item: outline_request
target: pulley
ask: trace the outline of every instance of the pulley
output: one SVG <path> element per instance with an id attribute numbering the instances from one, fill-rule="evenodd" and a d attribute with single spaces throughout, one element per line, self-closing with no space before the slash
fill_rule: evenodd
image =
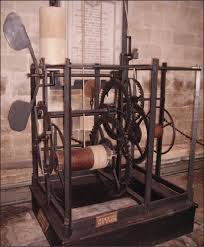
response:
<path id="1" fill-rule="evenodd" d="M 164 120 L 162 124 L 157 123 L 155 126 L 154 137 L 156 138 L 160 138 L 162 137 L 164 139 L 167 132 L 169 137 L 170 135 L 170 140 L 168 144 L 169 145 L 164 146 L 163 144 L 161 153 L 162 155 L 168 153 L 172 148 L 174 144 L 176 135 L 175 125 L 172 117 L 170 113 L 165 109 L 164 110 Z M 150 112 L 148 112 L 147 116 L 149 119 Z M 160 107 L 155 107 L 158 109 L 160 109 Z M 157 152 L 155 149 L 154 152 Z"/>

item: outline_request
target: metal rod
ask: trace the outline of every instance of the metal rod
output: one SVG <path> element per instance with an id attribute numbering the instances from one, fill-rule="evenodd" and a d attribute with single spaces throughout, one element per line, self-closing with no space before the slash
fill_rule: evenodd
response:
<path id="1" fill-rule="evenodd" d="M 201 75 L 201 71 L 199 70 L 200 71 L 196 71 L 195 85 L 195 89 L 194 108 L 193 116 L 192 133 L 192 137 L 190 154 L 188 168 L 188 175 L 187 186 L 188 196 L 191 201 L 193 198 L 193 172 L 194 166 L 195 152 L 196 140 L 198 124 L 199 112 L 199 101 L 200 87 Z"/>
<path id="2" fill-rule="evenodd" d="M 99 105 L 100 101 L 99 103 L 100 87 L 100 80 L 99 76 L 100 74 L 100 70 L 101 69 L 97 68 L 95 70 L 95 85 L 94 100 L 94 110 L 91 111 L 95 112 L 93 111 L 98 112 L 100 110 L 102 109 L 99 109 Z M 94 123 L 96 123 L 96 117 L 98 116 L 95 116 L 94 119 Z"/>
<path id="3" fill-rule="evenodd" d="M 95 69 L 97 68 L 111 70 L 116 69 L 125 69 L 125 68 L 141 70 L 151 70 L 152 68 L 153 67 L 149 64 L 142 64 L 124 65 L 117 65 L 99 64 L 70 64 L 69 67 L 71 67 L 73 69 L 82 69 L 84 66 L 84 69 Z M 166 68 L 161 66 L 157 69 L 160 70 L 165 70 L 184 71 L 197 71 L 201 70 L 201 68 L 195 67 L 182 67 L 170 66 Z M 47 64 L 46 67 L 49 68 L 63 69 L 64 68 L 64 64 L 52 65 Z"/>
<path id="4" fill-rule="evenodd" d="M 153 67 L 149 64 L 145 64 L 139 65 L 140 64 L 130 65 L 117 65 L 99 64 L 71 64 L 68 66 L 72 69 L 82 69 L 84 66 L 84 69 L 94 69 L 99 68 L 97 69 L 112 70 L 125 69 L 129 68 L 130 69 L 134 69 L 134 68 L 138 70 L 151 70 L 152 68 Z M 55 68 L 58 69 L 62 69 L 64 68 L 64 64 L 59 64 L 57 65 L 47 65 L 45 66 L 49 69 Z"/>
<path id="5" fill-rule="evenodd" d="M 151 200 L 152 178 L 153 155 L 154 143 L 154 131 L 155 127 L 156 111 L 156 106 L 157 86 L 157 81 L 159 64 L 159 60 L 155 58 L 154 58 L 152 62 L 151 82 L 151 88 L 150 107 L 150 121 L 148 133 L 148 147 L 147 145 L 148 150 L 146 166 L 145 186 L 145 206 L 148 210 Z"/>
<path id="6" fill-rule="evenodd" d="M 64 207 L 65 209 L 64 222 L 65 232 L 66 236 L 70 236 L 71 232 L 71 226 L 72 216 L 71 212 L 72 206 L 72 199 L 71 170 L 71 116 L 71 70 L 69 67 L 70 61 L 71 60 L 67 59 L 66 60 L 64 71 L 65 76 L 64 79 L 64 185 L 65 183 L 64 189 L 64 193 L 65 203 Z"/>
<path id="7" fill-rule="evenodd" d="M 70 77 L 96 77 L 95 74 L 90 74 L 92 73 L 82 75 L 84 74 L 81 73 L 74 73 L 70 75 L 72 76 Z M 97 77 L 109 77 L 112 75 L 110 74 L 101 74 L 97 75 Z M 62 77 L 62 78 L 64 77 L 64 73 L 61 73 L 53 75 L 58 78 L 58 77 Z M 39 76 L 39 75 L 34 73 L 35 74 L 32 74 L 28 73 L 27 76 L 30 77 L 35 77 Z M 51 73 L 48 73 L 47 76 L 50 77 L 51 77 Z M 41 78 L 43 78 L 44 75 L 40 75 L 40 77 Z M 50 85 L 54 85 L 52 84 L 47 84 Z"/>
<path id="8" fill-rule="evenodd" d="M 123 4 L 122 27 L 122 50 L 120 56 L 120 67 L 122 75 L 122 85 L 128 78 L 128 69 L 130 65 L 129 64 L 127 53 L 127 30 L 128 26 L 127 19 L 128 6 L 128 2 L 127 0 L 123 0 Z M 120 183 L 121 177 L 121 166 L 122 156 L 121 149 L 118 149 L 118 151 L 116 161 L 116 168 L 115 166 L 117 177 Z M 118 107 L 119 111 L 117 115 L 117 118 L 121 125 L 122 125 L 122 114 L 120 113 L 123 109 L 123 96 L 121 90 L 119 90 L 118 95 Z M 120 147 L 121 143 L 121 140 L 117 140 L 117 147 Z"/>
<path id="9" fill-rule="evenodd" d="M 92 77 L 98 77 L 96 78 L 101 77 L 108 77 L 108 78 L 112 76 L 109 74 L 98 74 L 97 76 L 94 74 L 84 74 L 83 77 L 89 77 L 87 78 Z M 70 76 L 74 77 L 82 77 L 82 74 L 78 73 L 75 73 Z"/>
<path id="10" fill-rule="evenodd" d="M 29 43 L 28 48 L 30 52 L 33 62 L 37 70 L 38 66 L 38 63 L 35 55 L 34 52 L 33 48 L 30 42 Z"/>
<path id="11" fill-rule="evenodd" d="M 85 86 L 84 73 L 84 67 L 82 70 L 83 77 L 82 78 L 82 110 L 84 110 L 85 106 L 85 99 L 84 90 Z M 85 115 L 84 112 L 82 118 L 83 116 L 83 146 L 85 149 Z"/>
<path id="12" fill-rule="evenodd" d="M 120 183 L 121 178 L 121 166 L 122 154 L 121 147 L 119 150 L 118 146 L 119 148 L 121 145 L 121 140 L 117 139 L 117 151 L 116 164 L 115 170 L 116 170 L 117 177 Z M 121 111 L 122 113 L 123 101 L 123 96 L 121 90 L 119 90 L 118 94 L 118 98 L 117 102 L 119 111 L 117 115 L 117 119 L 120 123 L 122 127 L 122 120 L 123 122 Z M 125 71 L 123 71 L 122 74 L 122 83 L 124 83 L 125 79 Z M 117 130 L 117 134 L 120 135 L 119 130 Z M 120 184 L 118 185 L 120 188 Z"/>
<path id="13" fill-rule="evenodd" d="M 99 101 L 100 89 L 101 86 L 100 83 L 101 82 L 99 77 L 98 75 L 100 74 L 100 70 L 101 69 L 97 68 L 94 70 L 95 80 L 95 86 L 93 94 L 92 92 L 92 97 L 94 97 L 94 110 L 91 111 L 95 112 L 93 111 L 97 112 L 101 110 L 103 109 L 99 109 L 99 105 L 100 103 Z M 98 114 L 93 114 L 94 116 L 94 125 L 95 125 L 97 120 Z M 98 132 L 96 137 L 97 139 L 99 138 L 99 134 Z M 97 65 L 96 63 L 95 65 Z"/>
<path id="14" fill-rule="evenodd" d="M 37 144 L 36 131 L 36 126 L 35 115 L 34 108 L 33 106 L 31 113 L 31 126 L 32 144 L 32 161 L 33 169 L 32 178 L 33 183 L 34 181 L 38 176 L 38 169 L 37 152 Z M 31 97 L 32 99 L 35 90 L 36 84 L 35 78 L 31 78 L 30 82 L 31 86 Z M 33 63 L 30 68 L 30 74 L 35 73 L 35 66 Z M 34 101 L 34 106 L 36 105 L 36 101 Z"/>
<path id="15" fill-rule="evenodd" d="M 166 81 L 166 70 L 162 70 L 161 73 L 160 93 L 160 100 L 159 117 L 159 123 L 161 127 L 163 125 L 164 117 L 165 99 Z M 158 176 L 160 176 L 161 165 L 161 161 L 162 145 L 163 135 L 161 135 L 157 140 L 157 148 L 156 165 L 155 174 Z M 167 63 L 163 63 L 162 66 L 163 67 L 167 67 Z"/>
<path id="16" fill-rule="evenodd" d="M 45 178 L 45 183 L 47 194 L 46 192 L 47 201 L 48 205 L 49 205 L 51 197 L 51 185 L 49 172 L 46 171 Z M 44 156 L 44 167 L 47 167 L 49 161 L 48 146 L 48 138 L 44 138 L 43 145 L 44 143 L 44 152 L 43 150 Z M 48 89 L 47 87 L 43 87 L 42 90 L 42 95 L 43 103 L 47 108 L 48 98 Z M 43 84 L 43 85 L 47 83 L 47 69 L 45 65 L 45 60 L 43 57 L 41 60 L 43 72 L 44 73 Z M 43 130 L 45 133 L 48 128 L 48 123 L 47 123 L 45 114 L 43 114 Z"/>
<path id="17" fill-rule="evenodd" d="M 121 67 L 125 66 L 130 66 L 128 65 L 127 48 L 127 30 L 128 26 L 127 19 L 127 15 L 126 10 L 128 13 L 128 2 L 127 0 L 123 0 L 123 14 L 122 19 L 123 17 L 122 21 L 123 19 L 122 26 L 122 44 L 121 61 L 120 65 Z M 123 68 L 120 69 L 126 69 L 125 67 Z"/>
<path id="18" fill-rule="evenodd" d="M 47 108 L 48 104 L 48 89 L 47 87 L 43 87 L 42 91 L 43 93 L 43 101 Z M 42 84 L 45 85 L 47 82 L 47 69 L 45 65 L 45 60 L 46 59 L 42 58 L 42 63 L 44 75 L 43 82 Z"/>
<path id="19" fill-rule="evenodd" d="M 43 161 L 41 153 L 41 144 L 43 143 L 41 143 L 36 140 L 37 145 L 37 162 L 39 165 L 41 169 L 42 174 L 44 177 L 44 172 Z M 34 106 L 33 111 L 34 109 L 35 123 L 36 128 L 35 135 L 36 133 L 36 138 L 37 140 L 37 134 L 39 133 L 39 129 L 37 124 L 38 120 L 36 106 Z"/>
<path id="20" fill-rule="evenodd" d="M 127 189 L 127 193 L 131 196 L 140 204 L 144 203 L 144 200 L 142 196 L 141 196 L 133 190 L 132 189 L 128 187 Z"/>
<path id="21" fill-rule="evenodd" d="M 159 67 L 159 70 L 175 71 L 199 71 L 202 69 L 198 67 L 182 67 L 170 66 L 168 67 Z"/>
<path id="22" fill-rule="evenodd" d="M 168 67 L 165 69 L 164 67 L 160 67 L 159 71 L 160 70 L 175 71 L 198 71 L 202 69 L 197 69 L 193 67 L 185 68 L 187 67 Z M 100 74 L 96 76 L 96 75 L 91 73 L 85 74 L 84 75 L 81 73 L 73 73 L 72 72 L 71 77 L 83 77 L 81 76 L 88 77 L 109 77 L 112 75 L 108 74 Z M 108 68 L 111 69 L 116 69 L 128 68 L 130 70 L 134 69 L 138 66 L 133 67 L 131 67 L 135 65 L 129 65 L 128 67 L 126 66 L 120 66 L 119 68 L 117 64 L 115 68 Z M 43 78 L 44 75 L 40 75 L 35 73 L 31 74 L 32 73 L 28 73 L 27 76 L 30 77 L 35 77 L 40 76 L 38 77 Z M 151 70 L 151 67 L 148 65 L 143 65 L 144 67 L 138 68 L 136 69 L 139 70 Z M 64 74 L 62 73 L 58 73 L 60 74 L 56 74 L 55 77 L 64 77 Z M 50 77 L 51 77 L 51 73 L 48 73 L 47 76 Z M 102 67 L 99 69 L 107 69 L 103 67 Z M 47 86 L 52 86 L 52 84 L 48 84 Z M 55 67 L 58 68 L 58 67 L 59 66 Z M 146 66 L 147 66 L 146 69 L 145 66 Z M 54 69 L 54 64 L 53 67 Z M 90 68 L 93 69 L 95 68 Z"/>
<path id="23" fill-rule="evenodd" d="M 110 110 L 104 109 L 94 109 L 90 110 L 86 109 L 88 110 L 73 110 L 71 114 L 73 118 L 74 117 L 83 116 L 83 114 L 86 116 L 96 115 L 100 115 L 106 113 L 111 113 L 116 111 L 114 109 Z M 48 112 L 49 116 L 52 118 L 57 118 L 64 117 L 64 112 L 62 111 L 55 111 L 51 112 L 52 111 Z M 41 117 L 38 118 L 41 119 Z"/>
<path id="24" fill-rule="evenodd" d="M 94 102 L 95 100 L 94 104 L 95 102 L 94 107 L 95 105 L 94 109 L 97 110 L 99 107 L 99 103 L 101 102 L 99 102 L 100 86 L 100 77 L 99 79 L 100 72 L 100 68 L 96 68 L 95 71 L 94 78 L 95 76 L 95 98 Z M 97 67 L 97 64 L 96 65 Z"/>

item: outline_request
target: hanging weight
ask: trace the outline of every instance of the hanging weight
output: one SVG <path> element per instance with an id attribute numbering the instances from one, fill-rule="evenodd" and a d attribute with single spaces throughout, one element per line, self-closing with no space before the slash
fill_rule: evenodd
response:
<path id="1" fill-rule="evenodd" d="M 161 125 L 157 123 L 155 126 L 155 130 L 154 134 L 155 138 L 159 138 L 163 136 L 163 139 L 166 132 L 167 134 L 167 128 L 170 127 L 169 130 L 171 133 L 172 131 L 171 136 L 169 144 L 167 148 L 164 148 L 164 145 L 163 145 L 161 154 L 163 155 L 169 152 L 172 148 L 174 144 L 176 135 L 175 125 L 172 117 L 170 113 L 165 109 L 164 110 L 164 120 L 162 124 L 163 125 Z M 147 116 L 149 119 L 150 112 L 148 112 Z M 158 109 L 160 109 L 160 107 L 155 107 Z M 157 152 L 155 149 L 154 152 Z"/>

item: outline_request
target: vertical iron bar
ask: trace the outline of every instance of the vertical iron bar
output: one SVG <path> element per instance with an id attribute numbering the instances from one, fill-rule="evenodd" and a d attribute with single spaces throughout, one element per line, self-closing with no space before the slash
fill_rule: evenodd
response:
<path id="1" fill-rule="evenodd" d="M 123 15 L 122 32 L 122 49 L 120 65 L 128 65 L 129 63 L 127 53 L 127 33 L 128 25 L 126 11 L 128 11 L 128 0 L 123 0 Z M 126 68 L 122 70 L 122 83 L 124 83 L 128 78 L 128 68 Z M 125 7 L 126 4 L 126 9 Z"/>
<path id="2" fill-rule="evenodd" d="M 95 102 L 94 107 L 94 109 L 98 109 L 99 107 L 99 103 L 101 102 L 99 102 L 100 86 L 100 79 L 99 74 L 100 76 L 100 70 L 101 69 L 97 68 L 95 70 L 95 95 L 94 104 Z M 100 64 L 96 64 L 94 65 L 98 65 Z"/>
<path id="3" fill-rule="evenodd" d="M 191 201 L 193 198 L 193 172 L 194 166 L 195 152 L 196 140 L 198 124 L 199 112 L 199 99 L 200 87 L 201 75 L 201 71 L 199 70 L 200 71 L 196 71 L 196 79 L 194 104 L 193 120 L 192 129 L 192 134 L 191 147 L 189 160 L 188 169 L 188 173 L 187 188 L 188 196 Z"/>
<path id="4" fill-rule="evenodd" d="M 123 120 L 121 112 L 123 112 L 123 95 L 121 91 L 119 91 L 118 98 L 118 109 L 119 111 L 117 115 L 117 118 L 120 123 L 121 127 L 123 124 Z M 116 173 L 119 180 L 120 182 L 121 174 L 121 165 L 122 155 L 121 150 L 117 150 L 120 151 L 117 153 L 116 168 Z M 125 68 L 122 72 L 122 83 L 124 86 L 124 82 L 128 80 L 128 70 L 126 69 Z M 117 144 L 118 148 L 120 146 L 121 148 L 121 140 L 117 140 Z M 126 89 L 128 90 L 128 84 Z"/>
<path id="5" fill-rule="evenodd" d="M 54 138 L 53 137 L 54 141 L 54 151 L 58 150 L 57 149 L 58 143 L 57 135 L 57 131 L 55 127 L 54 130 L 54 134 L 53 132 Z"/>
<path id="6" fill-rule="evenodd" d="M 45 62 L 45 59 L 43 58 L 40 60 L 42 61 L 42 65 L 44 74 L 43 83 L 43 90 L 42 88 L 43 92 L 43 100 L 44 104 L 48 107 L 48 88 L 44 85 L 48 84 L 47 79 L 47 70 Z"/>
<path id="7" fill-rule="evenodd" d="M 126 10 L 128 11 L 128 0 L 123 0 L 123 15 L 122 19 L 123 17 L 122 28 L 122 48 L 121 59 L 120 64 L 123 65 L 128 64 L 127 47 L 127 31 L 128 25 L 127 21 Z M 125 6 L 126 4 L 127 8 L 125 10 Z"/>
<path id="8" fill-rule="evenodd" d="M 159 125 L 161 126 L 163 125 L 164 117 L 165 99 L 166 81 L 166 76 L 167 70 L 162 70 L 161 73 L 160 93 L 160 102 L 159 119 Z M 158 176 L 160 176 L 161 168 L 161 159 L 162 145 L 163 135 L 157 139 L 157 147 L 156 163 L 156 167 L 155 174 Z M 162 66 L 162 67 L 166 68 L 167 67 L 167 63 L 163 63 Z"/>
<path id="9" fill-rule="evenodd" d="M 122 11 L 123 14 L 122 19 L 123 17 L 122 26 L 122 50 L 120 60 L 120 65 L 128 65 L 129 61 L 128 62 L 127 49 L 127 36 L 128 22 L 127 18 L 128 6 L 128 0 L 123 0 L 123 4 Z M 120 182 L 121 174 L 121 161 L 122 157 L 121 150 L 117 150 L 119 151 L 117 155 L 116 166 L 116 172 L 119 180 Z M 122 83 L 124 86 L 124 82 L 128 80 L 128 70 L 127 68 L 121 70 Z M 118 100 L 118 107 L 120 111 L 123 111 L 123 96 L 121 92 L 122 91 L 119 91 Z M 118 117 L 117 115 L 118 120 L 121 124 L 122 126 L 122 117 L 120 113 L 118 113 Z M 121 146 L 120 140 L 119 142 L 117 139 L 117 146 Z"/>
<path id="10" fill-rule="evenodd" d="M 41 62 L 43 70 L 44 77 L 43 80 L 42 95 L 43 103 L 47 109 L 48 106 L 48 88 L 44 86 L 48 83 L 47 80 L 47 71 L 45 63 L 45 59 L 43 58 L 42 57 Z M 47 136 L 47 132 L 48 124 L 45 118 L 46 118 L 46 114 L 43 114 L 43 132 L 45 133 L 44 144 L 44 162 L 46 169 L 49 161 L 48 141 Z M 45 178 L 45 182 L 47 194 L 46 193 L 47 198 L 47 202 L 49 206 L 51 195 L 51 185 L 50 180 L 49 173 L 50 172 L 46 171 Z"/>
<path id="11" fill-rule="evenodd" d="M 99 100 L 100 90 L 101 85 L 100 84 L 100 76 L 99 78 L 100 73 L 100 69 L 98 68 L 96 68 L 95 71 L 95 85 L 94 100 L 94 109 L 99 109 L 99 104 L 100 104 Z M 95 115 L 94 118 L 94 124 L 96 123 L 97 115 Z M 97 140 L 98 138 L 98 133 L 97 135 Z M 100 64 L 96 64 L 94 65 L 98 65 Z"/>
<path id="12" fill-rule="evenodd" d="M 84 66 L 82 69 L 82 76 L 83 74 L 82 81 L 82 110 L 86 109 L 85 108 L 85 102 L 84 87 L 85 86 L 84 79 Z M 83 145 L 84 149 L 86 145 L 86 141 L 85 138 L 86 140 L 85 131 L 85 116 L 83 113 L 82 117 L 83 121 Z"/>
<path id="13" fill-rule="evenodd" d="M 36 105 L 36 101 L 34 101 L 34 103 L 33 107 L 31 111 L 31 123 L 32 141 L 32 162 L 33 168 L 32 179 L 33 183 L 35 178 L 36 179 L 38 176 L 38 164 L 37 153 L 37 149 L 36 130 L 37 132 L 36 127 L 35 115 L 34 108 Z M 36 80 L 34 76 L 31 76 L 30 85 L 31 83 L 31 98 L 32 100 L 33 96 L 36 86 Z M 31 75 L 36 73 L 35 69 L 36 69 L 34 64 L 32 64 L 30 68 L 30 71 Z"/>
<path id="14" fill-rule="evenodd" d="M 64 179 L 64 196 L 65 200 L 64 205 L 65 211 L 64 220 L 65 234 L 70 237 L 71 231 L 71 223 L 72 217 L 71 213 L 72 205 L 72 194 L 71 173 L 71 122 L 71 68 L 68 66 L 71 64 L 69 59 L 66 59 L 64 71 L 64 127 Z"/>
<path id="15" fill-rule="evenodd" d="M 157 87 L 157 81 L 159 65 L 159 60 L 155 58 L 154 58 L 152 62 L 151 81 L 151 86 L 150 84 L 151 89 L 150 94 L 151 92 L 150 101 L 150 118 L 148 134 L 148 142 L 147 146 L 148 150 L 146 166 L 145 186 L 145 206 L 148 210 L 151 201 L 151 197 L 152 177 L 152 173 L 153 159 L 154 139 L 155 120 L 156 118 L 156 107 Z"/>
<path id="16" fill-rule="evenodd" d="M 117 140 L 117 150 L 116 167 L 116 173 L 119 180 L 120 182 L 121 176 L 121 161 L 122 157 L 121 148 L 119 150 L 118 147 L 121 147 L 121 140 Z M 117 101 L 118 106 L 118 110 L 119 110 L 117 115 L 117 119 L 120 123 L 121 127 L 122 125 L 122 121 L 123 121 L 122 119 L 121 112 L 123 109 L 123 96 L 120 90 L 118 93 L 118 103 Z M 122 76 L 123 78 L 124 71 L 122 72 Z M 117 134 L 120 135 L 120 133 Z M 122 82 L 123 84 L 123 79 Z M 118 131 L 119 133 L 119 130 Z"/>

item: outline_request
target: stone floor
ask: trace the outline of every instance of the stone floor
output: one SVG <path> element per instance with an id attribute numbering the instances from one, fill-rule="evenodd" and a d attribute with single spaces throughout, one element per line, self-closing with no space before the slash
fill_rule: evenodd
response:
<path id="1" fill-rule="evenodd" d="M 9 206 L 2 208 L 1 213 L 1 246 L 49 246 L 49 245 L 43 234 L 39 225 L 32 212 L 30 203 L 25 203 L 19 205 Z M 204 174 L 203 170 L 195 171 L 194 182 L 194 201 L 198 203 L 199 207 L 196 211 L 196 215 L 195 220 L 194 229 L 193 233 L 163 243 L 157 246 L 161 247 L 165 246 L 204 246 L 204 224 L 203 210 Z M 178 175 L 172 176 L 167 178 L 172 181 L 178 185 L 184 187 L 186 184 L 186 175 Z"/>

